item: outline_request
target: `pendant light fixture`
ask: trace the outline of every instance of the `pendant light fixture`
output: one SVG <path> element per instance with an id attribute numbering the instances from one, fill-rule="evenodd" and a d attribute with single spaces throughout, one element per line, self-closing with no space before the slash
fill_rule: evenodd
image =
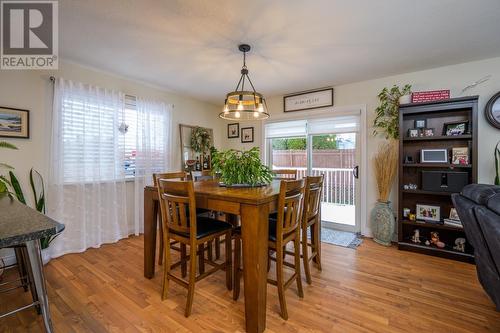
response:
<path id="1" fill-rule="evenodd" d="M 247 120 L 261 120 L 269 118 L 269 114 L 267 112 L 267 105 L 263 95 L 257 92 L 256 91 L 248 74 L 249 72 L 246 66 L 246 53 L 250 51 L 251 47 L 247 44 L 242 44 L 237 47 L 243 54 L 243 66 L 241 70 L 241 76 L 234 92 L 227 93 L 223 110 L 218 116 L 223 119 L 240 121 Z M 252 90 L 245 90 L 245 80 L 250 85 Z"/>

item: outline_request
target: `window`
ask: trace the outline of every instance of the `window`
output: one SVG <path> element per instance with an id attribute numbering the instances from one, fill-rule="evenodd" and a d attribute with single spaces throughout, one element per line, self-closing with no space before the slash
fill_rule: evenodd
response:
<path id="1" fill-rule="evenodd" d="M 65 183 L 120 180 L 137 176 L 145 176 L 155 172 L 164 171 L 166 167 L 167 145 L 167 135 L 170 131 L 166 107 L 164 103 L 144 101 L 135 97 L 98 88 L 89 90 L 81 89 L 76 93 L 72 91 L 63 95 L 60 114 L 62 143 L 61 161 L 63 169 L 63 179 Z M 128 126 L 126 131 L 124 125 Z"/>

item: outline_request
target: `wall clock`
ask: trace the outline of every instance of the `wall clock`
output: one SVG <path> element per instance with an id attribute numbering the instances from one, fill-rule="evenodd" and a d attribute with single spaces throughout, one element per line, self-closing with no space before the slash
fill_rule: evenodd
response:
<path id="1" fill-rule="evenodd" d="M 500 92 L 498 92 L 489 100 L 485 108 L 485 112 L 486 118 L 490 124 L 498 129 L 500 129 Z"/>

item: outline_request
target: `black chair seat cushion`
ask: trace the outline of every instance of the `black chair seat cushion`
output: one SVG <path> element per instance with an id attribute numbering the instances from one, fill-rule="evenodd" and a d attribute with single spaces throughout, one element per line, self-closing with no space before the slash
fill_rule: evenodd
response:
<path id="1" fill-rule="evenodd" d="M 232 225 L 228 223 L 210 218 L 202 216 L 198 216 L 197 219 L 197 236 L 196 234 L 197 239 L 203 238 L 212 234 L 218 233 L 223 231 L 232 230 Z M 171 230 L 172 233 L 185 237 L 189 237 L 189 233 L 179 232 Z"/>
<path id="2" fill-rule="evenodd" d="M 274 241 L 276 241 L 276 226 L 277 220 L 272 218 L 270 218 L 269 221 L 269 240 Z M 241 226 L 237 226 L 239 227 L 235 227 L 233 231 L 236 234 L 241 235 Z"/>

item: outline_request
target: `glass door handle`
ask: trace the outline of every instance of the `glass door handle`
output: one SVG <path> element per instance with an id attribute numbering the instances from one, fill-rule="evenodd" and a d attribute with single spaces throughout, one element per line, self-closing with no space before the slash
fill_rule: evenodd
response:
<path id="1" fill-rule="evenodd" d="M 354 177 L 357 179 L 359 178 L 359 166 L 355 166 L 352 171 Z"/>

